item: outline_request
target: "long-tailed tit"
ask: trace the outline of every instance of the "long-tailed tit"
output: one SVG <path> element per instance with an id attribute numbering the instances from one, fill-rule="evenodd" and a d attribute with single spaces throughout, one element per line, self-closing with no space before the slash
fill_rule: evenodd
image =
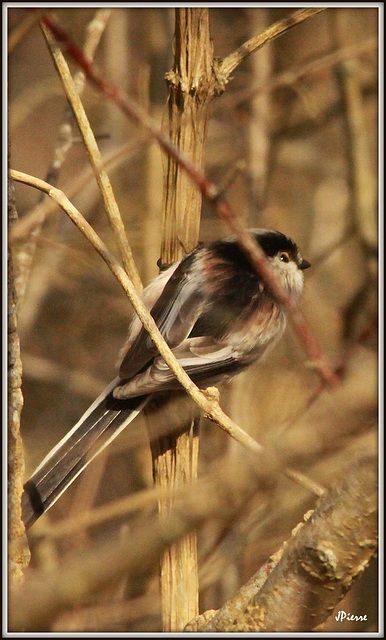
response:
<path id="1" fill-rule="evenodd" d="M 214 385 L 235 375 L 260 358 L 283 334 L 286 324 L 286 312 L 273 296 L 232 235 L 214 242 L 207 247 L 199 247 L 162 273 L 144 290 L 144 298 L 161 333 L 182 366 L 196 384 L 202 388 Z M 103 449 L 138 415 L 153 393 L 182 388 L 137 317 L 132 322 L 124 349 L 118 377 L 107 387 L 71 430 L 45 458 L 25 485 L 22 500 L 23 519 L 27 528 L 52 505 L 97 454 Z M 281 232 L 252 228 L 251 232 L 264 252 L 278 280 L 295 302 L 303 290 L 303 270 L 311 265 L 303 259 L 295 243 Z"/>

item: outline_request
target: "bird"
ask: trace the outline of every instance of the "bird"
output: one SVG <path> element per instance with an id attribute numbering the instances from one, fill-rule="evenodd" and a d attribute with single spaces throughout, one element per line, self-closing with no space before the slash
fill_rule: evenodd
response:
<path id="1" fill-rule="evenodd" d="M 206 245 L 200 244 L 192 251 L 160 273 L 143 292 L 143 298 L 163 337 L 177 359 L 195 384 L 202 389 L 214 386 L 231 378 L 262 358 L 282 336 L 286 327 L 287 313 L 250 261 L 233 234 Z M 74 426 L 48 454 L 24 485 L 22 497 L 22 518 L 27 530 L 45 512 L 49 509 L 92 460 L 133 421 L 150 399 L 160 393 L 181 391 L 181 385 L 164 360 L 136 315 L 130 325 L 127 338 L 121 353 L 118 375 L 103 391 Z M 276 230 L 256 228 L 248 230 L 262 250 L 277 280 L 293 301 L 297 302 L 303 290 L 304 278 L 303 271 L 311 266 L 302 256 L 296 243 L 286 235 Z"/>

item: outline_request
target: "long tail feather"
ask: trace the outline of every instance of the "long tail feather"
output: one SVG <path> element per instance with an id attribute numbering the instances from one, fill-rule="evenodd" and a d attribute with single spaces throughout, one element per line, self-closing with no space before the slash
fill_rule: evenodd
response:
<path id="1" fill-rule="evenodd" d="M 83 470 L 140 412 L 148 400 L 148 396 L 143 396 L 121 401 L 114 399 L 111 392 L 118 382 L 117 378 L 111 383 L 90 407 L 77 423 L 45 458 L 24 486 L 24 492 L 22 496 L 22 515 L 25 526 L 29 528 L 42 514 L 49 509 Z"/>

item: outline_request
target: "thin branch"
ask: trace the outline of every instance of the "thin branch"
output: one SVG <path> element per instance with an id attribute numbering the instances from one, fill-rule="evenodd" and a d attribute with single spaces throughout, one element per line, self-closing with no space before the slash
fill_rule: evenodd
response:
<path id="1" fill-rule="evenodd" d="M 24 238 L 38 225 L 42 215 L 46 218 L 57 211 L 57 205 L 54 200 L 49 198 L 38 204 L 27 214 L 18 220 L 10 229 L 8 235 L 8 242 L 12 244 Z M 132 158 L 135 154 L 140 152 L 144 145 L 148 144 L 150 140 L 149 136 L 143 136 L 136 140 L 125 144 L 117 150 L 114 150 L 105 156 L 102 165 L 104 169 L 111 167 L 112 171 L 118 163 Z M 63 187 L 62 190 L 67 193 L 70 199 L 89 184 L 95 174 L 88 165 L 87 168 L 79 175 L 77 179 L 72 179 L 70 184 Z"/>
<path id="2" fill-rule="evenodd" d="M 326 387 L 317 404 L 300 418 L 299 425 L 281 434 L 279 448 L 275 438 L 273 448 L 281 464 L 279 471 L 283 472 L 283 464 L 294 465 L 304 468 L 315 477 L 325 479 L 331 477 L 332 469 L 339 469 L 347 454 L 347 445 L 352 450 L 370 453 L 376 451 L 377 440 L 374 434 L 374 417 L 377 411 L 377 387 L 375 358 L 369 354 L 354 357 L 341 386 L 332 393 Z M 122 500 L 112 502 L 104 507 L 98 507 L 91 516 L 90 527 L 109 518 L 109 508 L 112 516 L 125 514 L 126 507 L 128 513 L 138 509 L 141 502 L 140 493 Z M 46 520 L 41 522 L 40 533 L 45 536 L 61 537 L 66 535 L 67 526 L 71 534 L 88 525 L 82 514 L 79 525 L 77 520 L 69 521 L 65 520 L 52 524 Z M 309 496 L 289 486 L 287 491 L 297 491 L 295 503 L 286 497 L 280 506 L 281 512 L 303 508 L 304 499 L 309 506 Z M 138 425 L 133 433 L 131 430 L 128 444 L 117 442 L 118 447 L 131 448 L 145 443 L 142 425 Z M 276 527 L 280 514 L 275 509 L 270 511 L 267 526 L 259 520 L 263 527 L 263 531 L 272 533 L 272 521 L 276 523 L 273 527 L 277 536 Z M 263 455 L 256 458 L 257 465 L 271 455 L 271 445 L 264 449 Z M 153 500 L 146 492 L 142 495 L 144 508 Z M 159 435 L 165 434 L 170 425 L 166 420 Z M 181 495 L 177 489 L 174 499 L 179 500 Z M 313 492 L 318 496 L 323 495 L 318 485 L 318 491 Z M 299 441 L 303 443 L 299 454 Z M 304 432 L 309 435 L 304 439 Z"/>
<path id="3" fill-rule="evenodd" d="M 343 61 L 352 58 L 368 53 L 376 49 L 378 44 L 378 39 L 374 37 L 368 39 L 361 43 L 341 48 L 333 52 L 317 58 L 308 63 L 280 73 L 268 81 L 237 92 L 232 95 L 222 96 L 218 104 L 220 109 L 229 111 L 236 107 L 240 104 L 249 100 L 260 93 L 274 91 L 282 87 L 291 87 L 305 77 L 331 68 Z"/>
<path id="4" fill-rule="evenodd" d="M 140 491 L 122 498 L 116 499 L 104 505 L 94 507 L 90 513 L 79 513 L 75 516 L 54 522 L 47 520 L 41 523 L 37 537 L 51 540 L 67 538 L 87 528 L 97 526 L 117 518 L 155 506 L 160 497 L 160 490 L 157 486 L 152 488 Z M 320 497 L 325 493 L 326 489 L 303 475 L 287 469 L 283 473 L 308 490 L 312 494 Z M 184 499 L 187 490 L 196 492 L 195 486 L 186 487 L 186 485 L 181 485 L 172 491 L 174 503 Z M 216 475 L 217 463 L 213 462 L 213 470 L 208 470 L 205 477 L 209 478 Z M 138 444 L 136 437 L 131 432 L 130 437 L 130 445 Z M 159 435 L 166 435 L 161 428 Z M 314 421 L 310 420 L 310 425 Z"/>
<path id="5" fill-rule="evenodd" d="M 42 207 L 39 221 L 28 239 L 17 254 L 17 274 L 16 283 L 18 294 L 18 302 L 19 308 L 23 301 L 35 256 L 37 247 L 46 217 L 44 213 L 44 207 Z M 59 128 L 59 135 L 53 153 L 51 162 L 46 174 L 46 181 L 55 186 L 58 180 L 60 171 L 76 139 L 73 130 L 73 114 L 67 105 L 64 120 Z M 89 24 L 87 29 L 88 33 L 84 47 L 85 54 L 92 61 L 111 10 L 102 9 L 97 11 L 95 17 Z M 41 301 L 50 282 L 50 278 L 47 272 L 48 268 L 50 274 L 54 273 L 55 269 L 61 258 L 61 251 L 50 256 L 50 260 L 46 270 L 46 277 L 42 276 L 41 271 L 37 276 L 42 285 L 34 290 L 37 295 L 37 299 L 29 300 L 30 308 L 34 308 L 34 313 L 28 314 L 29 326 L 39 309 Z M 73 77 L 79 96 L 83 90 L 85 85 L 85 75 L 80 69 Z M 42 194 L 41 202 L 48 199 Z M 27 329 L 22 321 L 22 329 Z"/>
<path id="6" fill-rule="evenodd" d="M 159 489 L 155 487 L 150 489 L 146 489 L 113 501 L 101 506 L 94 506 L 91 512 L 81 513 L 77 516 L 67 517 L 56 522 L 52 523 L 46 521 L 39 529 L 38 537 L 44 537 L 44 539 L 63 539 L 83 531 L 87 528 L 100 525 L 116 518 L 136 512 L 145 510 L 149 507 L 155 507 L 159 498 Z"/>
<path id="7" fill-rule="evenodd" d="M 8 40 L 8 54 L 12 53 L 12 52 L 19 42 L 25 38 L 26 36 L 32 29 L 40 20 L 46 9 L 37 9 L 33 12 L 29 12 L 25 17 L 13 30 L 10 34 Z"/>
<path id="8" fill-rule="evenodd" d="M 246 42 L 234 52 L 226 57 L 222 62 L 219 68 L 220 74 L 228 78 L 230 74 L 245 58 L 268 42 L 281 35 L 293 27 L 299 24 L 305 20 L 325 10 L 325 8 L 311 8 L 309 9 L 303 9 L 295 12 L 288 17 L 273 24 L 261 34 L 253 37 Z"/>
<path id="9" fill-rule="evenodd" d="M 158 593 L 154 593 L 152 589 L 150 592 L 140 596 L 119 602 L 109 602 L 92 605 L 87 604 L 84 608 L 77 609 L 66 612 L 58 617 L 50 630 L 53 633 L 57 632 L 58 634 L 79 632 L 82 634 L 99 632 L 102 634 L 108 629 L 113 629 L 118 625 L 122 628 L 127 629 L 127 624 L 132 630 L 134 621 L 138 621 L 143 627 L 143 620 L 147 619 L 151 620 L 154 616 L 159 616 L 159 610 L 160 606 Z"/>
<path id="10" fill-rule="evenodd" d="M 119 247 L 125 268 L 137 290 L 142 290 L 142 283 L 134 261 L 118 206 L 107 174 L 103 168 L 103 161 L 97 143 L 81 101 L 75 84 L 63 55 L 49 29 L 42 23 L 42 29 L 59 75 L 61 79 L 65 93 L 69 101 L 76 119 L 87 150 L 91 164 L 101 191 L 107 213 Z"/>
<path id="11" fill-rule="evenodd" d="M 144 518 L 131 528 L 130 534 L 69 555 L 59 566 L 54 565 L 48 570 L 37 570 L 30 574 L 23 587 L 10 603 L 10 629 L 15 630 L 41 631 L 47 629 L 58 614 L 88 600 L 90 595 L 127 573 L 129 582 L 133 584 L 152 568 L 164 549 L 194 529 L 198 529 L 210 518 L 217 518 L 225 524 L 230 522 L 243 504 L 260 488 L 267 489 L 272 474 L 278 469 L 276 460 L 267 456 L 252 467 L 246 462 L 241 470 L 239 465 L 219 465 L 211 477 L 198 481 L 195 492 L 186 487 L 171 513 L 161 520 L 154 516 Z M 330 490 L 312 516 L 296 533 L 285 547 L 282 562 L 277 565 L 257 596 L 239 618 L 226 621 L 233 630 L 255 630 L 239 627 L 253 623 L 257 629 L 259 621 L 271 630 L 273 619 L 280 628 L 276 618 L 286 612 L 286 622 L 290 622 L 304 610 L 292 605 L 300 599 L 294 592 L 299 584 L 305 597 L 313 586 L 318 604 L 316 625 L 325 612 L 330 613 L 329 604 L 338 600 L 368 563 L 375 551 L 376 507 L 375 473 L 377 465 L 367 459 L 364 464 L 353 467 L 339 485 Z M 315 609 L 308 607 L 303 625 L 307 624 Z M 268 604 L 264 611 L 264 597 L 268 597 Z M 256 616 L 262 609 L 266 616 Z"/>
<path id="12" fill-rule="evenodd" d="M 54 186 L 56 186 L 58 173 L 68 153 L 76 139 L 73 133 L 72 120 L 73 122 L 73 112 L 66 107 L 66 115 L 65 120 L 60 128 L 59 135 L 59 139 L 48 174 L 47 181 Z M 111 13 L 111 9 L 98 9 L 94 17 L 86 27 L 87 35 L 83 50 L 87 58 L 92 61 L 106 25 Z M 78 70 L 74 75 L 74 84 L 80 97 L 85 87 L 85 76 L 82 70 Z"/>
<path id="13" fill-rule="evenodd" d="M 287 310 L 298 336 L 311 358 L 311 363 L 325 382 L 331 386 L 335 386 L 340 383 L 339 378 L 320 349 L 314 336 L 311 332 L 302 313 L 291 298 L 276 280 L 275 276 L 262 251 L 248 231 L 244 229 L 227 201 L 218 189 L 197 167 L 181 154 L 169 138 L 163 135 L 156 122 L 138 104 L 133 101 L 116 86 L 101 75 L 96 69 L 85 57 L 81 49 L 72 43 L 64 29 L 52 18 L 44 17 L 42 22 L 51 29 L 61 46 L 81 67 L 92 84 L 105 95 L 115 102 L 126 115 L 145 127 L 156 139 L 164 151 L 177 161 L 188 174 L 218 214 L 228 225 L 236 235 L 241 246 L 276 298 Z"/>
<path id="14" fill-rule="evenodd" d="M 367 116 L 363 96 L 363 89 L 356 59 L 342 61 L 336 70 L 346 112 L 345 122 L 349 149 L 349 167 L 351 184 L 353 196 L 353 217 L 361 241 L 367 255 L 376 255 L 378 245 L 377 228 L 377 183 L 371 160 Z M 347 27 L 346 12 L 340 8 L 334 14 L 334 36 L 339 44 L 347 39 Z"/>
<path id="15" fill-rule="evenodd" d="M 106 8 L 102 8 L 97 11 L 94 17 L 87 26 L 87 37 L 86 42 L 84 47 L 85 55 L 91 59 L 93 59 L 95 51 L 100 41 L 102 34 L 103 34 L 111 14 L 112 9 Z"/>

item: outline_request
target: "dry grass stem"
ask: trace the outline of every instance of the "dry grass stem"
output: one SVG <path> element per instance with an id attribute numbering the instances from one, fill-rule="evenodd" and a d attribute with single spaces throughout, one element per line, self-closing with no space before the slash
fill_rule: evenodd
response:
<path id="1" fill-rule="evenodd" d="M 122 516 L 126 516 L 132 513 L 145 510 L 150 506 L 156 506 L 159 495 L 159 491 L 156 487 L 137 492 L 119 500 L 115 500 L 111 503 L 98 507 L 94 507 L 92 511 L 88 513 L 67 518 L 56 523 L 50 523 L 40 527 L 39 536 L 50 539 L 56 539 L 65 538 L 83 531 L 84 529 L 96 526 Z"/>
<path id="2" fill-rule="evenodd" d="M 48 28 L 42 23 L 42 29 L 63 85 L 65 93 L 71 105 L 87 150 L 104 202 L 107 213 L 118 244 L 125 268 L 137 290 L 142 290 L 142 283 L 134 261 L 118 206 L 114 196 L 110 181 L 107 174 L 103 168 L 102 158 L 92 130 L 67 64 L 61 51 Z"/>
<path id="3" fill-rule="evenodd" d="M 93 399 L 99 395 L 104 383 L 103 381 L 80 369 L 78 370 L 65 367 L 50 359 L 39 357 L 27 352 L 23 354 L 23 371 L 24 375 L 31 379 L 57 384 L 65 387 L 69 393 L 76 393 L 84 396 Z"/>
<path id="4" fill-rule="evenodd" d="M 41 207 L 38 222 L 28 239 L 16 254 L 17 266 L 17 276 L 16 283 L 18 294 L 18 301 L 19 307 L 24 299 L 25 292 L 35 257 L 37 246 L 45 220 L 44 207 Z M 59 173 L 75 141 L 72 124 L 72 113 L 66 108 L 66 118 L 59 128 L 59 135 L 53 153 L 53 157 L 46 175 L 46 181 L 55 186 L 58 180 Z M 85 54 L 92 60 L 109 14 L 107 10 L 99 10 L 94 19 L 89 25 L 88 34 L 84 49 Z M 41 285 L 34 290 L 35 294 L 34 301 L 29 300 L 29 304 L 37 312 L 51 280 L 49 275 L 43 276 L 40 272 L 39 277 Z M 85 78 L 82 71 L 78 71 L 74 79 L 79 96 L 83 90 Z M 51 275 L 55 270 L 51 258 L 50 264 L 45 268 Z M 27 324 L 31 325 L 35 315 L 30 313 Z M 57 252 L 55 256 L 56 262 L 60 260 L 61 252 Z M 40 12 L 32 12 L 29 17 L 35 17 Z M 26 329 L 25 320 L 21 328 Z M 41 202 L 45 199 L 42 193 Z"/>

